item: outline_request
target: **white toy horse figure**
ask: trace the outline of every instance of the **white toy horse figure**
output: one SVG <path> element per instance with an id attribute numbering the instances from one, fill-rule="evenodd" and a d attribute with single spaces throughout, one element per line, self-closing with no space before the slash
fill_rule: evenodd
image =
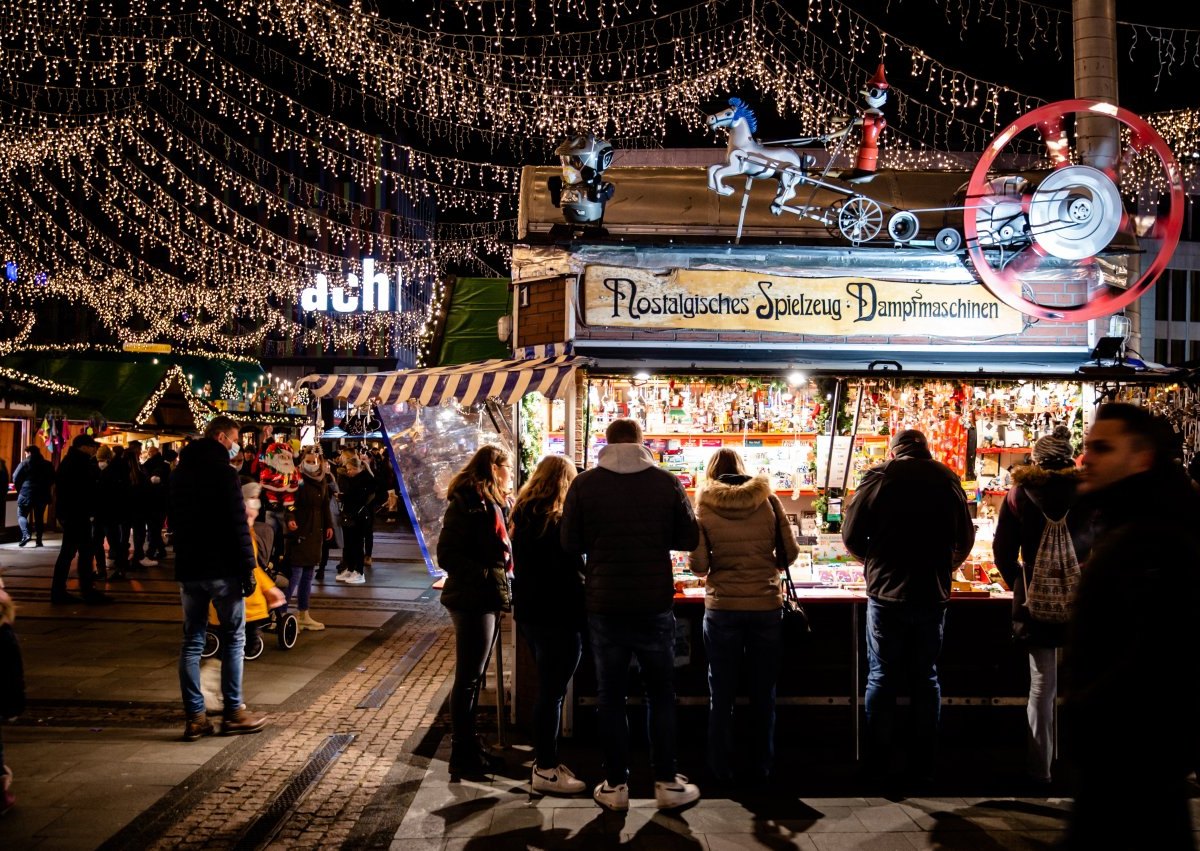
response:
<path id="1" fill-rule="evenodd" d="M 806 165 L 794 149 L 787 147 L 764 147 L 751 136 L 758 129 L 754 111 L 738 98 L 729 98 L 730 109 L 707 116 L 707 124 L 710 129 L 726 128 L 728 135 L 727 162 L 708 167 L 708 188 L 723 196 L 729 196 L 736 190 L 724 184 L 724 178 L 740 174 L 744 174 L 753 179 L 778 179 L 780 187 L 770 209 L 773 214 L 779 215 L 783 206 L 795 196 L 795 188 L 800 176 L 798 172 L 789 170 L 788 166 L 800 169 Z"/>

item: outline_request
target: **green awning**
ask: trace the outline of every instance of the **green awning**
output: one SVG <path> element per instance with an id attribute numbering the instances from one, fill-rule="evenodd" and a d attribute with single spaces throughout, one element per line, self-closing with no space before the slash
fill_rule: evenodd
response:
<path id="1" fill-rule="evenodd" d="M 456 278 L 445 325 L 441 349 L 437 365 L 442 366 L 509 357 L 508 342 L 498 338 L 497 323 L 500 317 L 511 313 L 510 279 L 506 278 Z"/>

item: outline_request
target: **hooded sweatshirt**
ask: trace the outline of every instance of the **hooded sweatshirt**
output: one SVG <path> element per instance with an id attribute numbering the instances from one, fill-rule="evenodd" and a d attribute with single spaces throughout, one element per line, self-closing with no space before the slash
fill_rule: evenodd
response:
<path id="1" fill-rule="evenodd" d="M 796 558 L 800 550 L 782 508 L 765 474 L 752 478 L 745 476 L 723 476 L 720 480 L 710 482 L 700 493 L 697 517 L 700 528 L 700 544 L 691 554 L 691 569 L 696 575 L 707 576 L 705 602 L 706 608 L 718 610 L 765 611 L 781 608 L 783 598 L 775 542 L 781 541 L 788 564 Z"/>
<path id="2" fill-rule="evenodd" d="M 691 551 L 698 545 L 699 531 L 690 501 L 678 477 L 658 467 L 647 449 L 640 444 L 620 444 L 606 445 L 600 452 L 597 466 L 576 476 L 566 496 L 561 532 L 564 551 L 585 555 L 585 601 L 588 614 L 649 616 L 669 611 L 673 605 L 674 589 L 670 551 Z"/>

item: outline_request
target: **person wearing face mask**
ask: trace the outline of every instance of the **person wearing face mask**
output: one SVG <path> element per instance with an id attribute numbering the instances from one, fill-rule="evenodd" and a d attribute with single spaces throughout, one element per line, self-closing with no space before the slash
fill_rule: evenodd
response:
<path id="1" fill-rule="evenodd" d="M 245 598 L 254 592 L 256 558 L 241 485 L 233 463 L 240 455 L 237 423 L 223 414 L 210 421 L 202 438 L 184 446 L 170 483 L 170 513 L 173 519 L 175 540 L 175 577 L 180 586 L 184 625 L 179 670 L 182 697 L 187 717 L 183 737 L 188 742 L 217 732 L 205 709 L 205 701 L 200 686 L 199 663 L 205 640 L 210 602 L 213 606 L 224 634 L 221 645 L 222 661 L 223 724 L 220 731 L 225 735 L 259 732 L 266 725 L 266 716 L 251 715 L 242 702 L 242 675 L 245 639 Z"/>
<path id="2" fill-rule="evenodd" d="M 311 589 L 314 571 L 321 558 L 324 542 L 333 538 L 333 529 L 329 497 L 319 456 L 315 451 L 309 450 L 302 456 L 299 467 L 301 474 L 299 487 L 296 491 L 292 521 L 294 525 L 287 537 L 287 560 L 289 580 L 287 594 L 289 605 L 295 588 L 298 599 L 298 623 L 301 628 L 315 631 L 324 630 L 324 625 L 312 618 L 309 610 Z"/>
<path id="3" fill-rule="evenodd" d="M 320 562 L 315 574 L 315 579 L 319 582 L 323 582 L 330 555 L 332 549 L 342 550 L 344 544 L 341 521 L 340 506 L 340 492 L 337 482 L 334 463 L 322 456 L 318 452 L 314 455 L 321 467 L 321 477 L 326 486 L 332 522 L 333 534 L 323 542 Z M 341 562 L 335 568 L 335 573 L 341 572 Z"/>

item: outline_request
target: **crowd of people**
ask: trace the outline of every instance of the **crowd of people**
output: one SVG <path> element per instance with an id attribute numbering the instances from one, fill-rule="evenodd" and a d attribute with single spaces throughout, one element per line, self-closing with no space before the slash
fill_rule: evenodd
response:
<path id="1" fill-rule="evenodd" d="M 451 482 L 437 561 L 447 574 L 442 600 L 455 626 L 456 672 L 451 694 L 451 780 L 495 771 L 499 762 L 478 737 L 475 718 L 480 686 L 504 611 L 511 611 L 533 654 L 537 675 L 530 787 L 536 793 L 575 795 L 589 787 L 558 759 L 558 734 L 567 686 L 588 649 L 594 661 L 604 773 L 591 795 L 602 808 L 621 812 L 629 807 L 629 730 L 626 710 L 633 660 L 644 690 L 657 806 L 670 810 L 698 801 L 701 791 L 676 769 L 672 551 L 690 551 L 691 570 L 706 579 L 703 631 L 710 696 L 706 754 L 710 776 L 720 783 L 765 784 L 774 778 L 775 690 L 779 666 L 784 595 L 781 568 L 794 560 L 799 546 L 766 477 L 747 475 L 737 451 L 721 448 L 711 457 L 695 511 L 679 480 L 656 465 L 634 420 L 615 420 L 594 468 L 581 473 L 562 456 L 545 457 L 512 501 L 510 455 L 496 446 L 483 446 Z M 1185 780 L 1200 764 L 1194 721 L 1200 708 L 1200 675 L 1190 638 L 1199 613 L 1200 491 L 1183 470 L 1179 441 L 1166 422 L 1131 404 L 1102 405 L 1076 459 L 1065 427 L 1040 439 L 1001 507 L 994 540 L 996 562 L 1013 592 L 1013 638 L 1028 652 L 1030 673 L 1028 709 L 1029 780 L 1045 790 L 1057 758 L 1056 702 L 1062 693 L 1077 786 L 1068 847 L 1194 848 Z M 959 477 L 932 456 L 924 433 L 910 429 L 892 437 L 887 461 L 869 471 L 847 506 L 841 533 L 847 548 L 864 563 L 867 600 L 866 781 L 891 788 L 928 789 L 937 769 L 941 690 L 938 668 L 954 571 L 970 554 L 976 533 Z M 733 707 L 740 681 L 750 697 L 746 748 L 734 743 Z M 901 693 L 910 697 L 906 732 L 896 706 Z"/>

